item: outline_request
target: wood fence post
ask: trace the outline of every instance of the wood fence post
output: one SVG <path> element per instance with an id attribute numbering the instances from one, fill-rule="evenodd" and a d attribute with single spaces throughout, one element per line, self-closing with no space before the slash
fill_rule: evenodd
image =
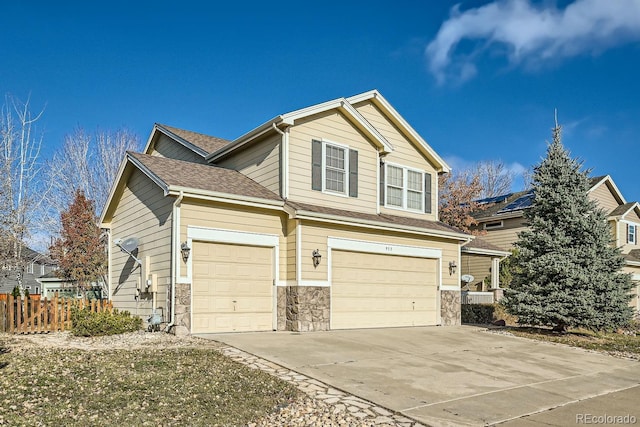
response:
<path id="1" fill-rule="evenodd" d="M 45 297 L 43 301 L 43 306 L 44 308 L 43 315 L 42 330 L 48 332 L 49 330 L 49 302 L 47 297 L 45 295 Z"/>

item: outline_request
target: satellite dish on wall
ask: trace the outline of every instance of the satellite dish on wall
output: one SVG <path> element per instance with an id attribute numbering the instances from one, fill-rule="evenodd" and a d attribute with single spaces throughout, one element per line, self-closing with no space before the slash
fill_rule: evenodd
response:
<path id="1" fill-rule="evenodd" d="M 121 249 L 128 253 L 130 253 L 134 251 L 138 248 L 139 242 L 138 238 L 133 237 L 129 237 L 123 241 L 118 245 Z"/>
<path id="2" fill-rule="evenodd" d="M 461 277 L 462 282 L 467 283 L 473 282 L 474 278 L 473 276 L 469 274 L 466 274 L 462 276 Z"/>
<path id="3" fill-rule="evenodd" d="M 122 251 L 126 253 L 134 259 L 138 265 L 142 265 L 142 262 L 132 253 L 137 249 L 139 245 L 139 240 L 135 237 L 130 237 L 126 239 L 115 239 L 114 244 L 119 247 Z"/>

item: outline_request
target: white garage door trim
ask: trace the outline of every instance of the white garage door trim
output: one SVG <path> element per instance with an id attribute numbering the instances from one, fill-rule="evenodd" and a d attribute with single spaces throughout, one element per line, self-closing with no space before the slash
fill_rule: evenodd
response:
<path id="1" fill-rule="evenodd" d="M 273 331 L 277 329 L 277 290 L 275 285 L 279 282 L 279 236 L 272 234 L 246 232 L 197 226 L 187 226 L 187 243 L 190 248 L 193 248 L 193 241 L 247 245 L 273 248 L 272 254 L 274 283 L 273 281 L 272 326 Z M 189 257 L 187 261 L 187 278 L 193 287 L 193 257 Z M 193 325 L 193 308 L 190 313 L 191 321 Z M 193 307 L 193 291 L 191 294 L 191 307 Z"/>
<path id="2" fill-rule="evenodd" d="M 440 291 L 442 284 L 442 249 L 379 242 L 331 237 L 327 237 L 328 281 L 332 285 L 332 250 L 344 250 L 358 252 L 403 256 L 409 256 L 423 258 L 437 259 L 436 308 L 436 312 L 439 320 L 438 324 L 442 324 L 440 315 L 441 307 L 441 298 Z M 332 324 L 333 318 L 333 313 L 330 309 L 330 325 Z"/>

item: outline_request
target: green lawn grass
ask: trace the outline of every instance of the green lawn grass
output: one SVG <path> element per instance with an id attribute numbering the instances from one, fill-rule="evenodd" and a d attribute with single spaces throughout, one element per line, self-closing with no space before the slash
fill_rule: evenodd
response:
<path id="1" fill-rule="evenodd" d="M 0 425 L 91 426 L 227 426 L 244 425 L 270 413 L 298 397 L 298 391 L 291 385 L 259 370 L 254 370 L 232 361 L 211 348 L 187 348 L 114 350 L 92 351 L 52 348 L 30 348 L 14 350 L 0 337 Z"/>

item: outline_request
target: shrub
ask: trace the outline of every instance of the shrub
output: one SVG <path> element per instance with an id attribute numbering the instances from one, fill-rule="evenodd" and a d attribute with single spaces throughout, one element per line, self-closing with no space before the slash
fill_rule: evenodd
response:
<path id="1" fill-rule="evenodd" d="M 490 324 L 497 320 L 505 320 L 505 324 L 513 324 L 517 323 L 517 318 L 509 314 L 501 304 L 494 303 L 492 304 L 462 304 L 461 316 L 462 318 L 462 323 L 481 324 Z"/>
<path id="2" fill-rule="evenodd" d="M 114 335 L 129 332 L 134 332 L 142 328 L 142 318 L 132 316 L 128 311 L 119 312 L 116 308 L 111 312 L 107 311 L 99 312 L 92 312 L 87 309 L 72 308 L 71 316 L 72 326 L 72 333 L 77 336 L 95 336 Z"/>
<path id="3" fill-rule="evenodd" d="M 462 304 L 461 316 L 462 318 L 462 323 L 483 324 L 488 324 L 494 321 L 494 312 L 496 308 L 496 304 Z"/>

